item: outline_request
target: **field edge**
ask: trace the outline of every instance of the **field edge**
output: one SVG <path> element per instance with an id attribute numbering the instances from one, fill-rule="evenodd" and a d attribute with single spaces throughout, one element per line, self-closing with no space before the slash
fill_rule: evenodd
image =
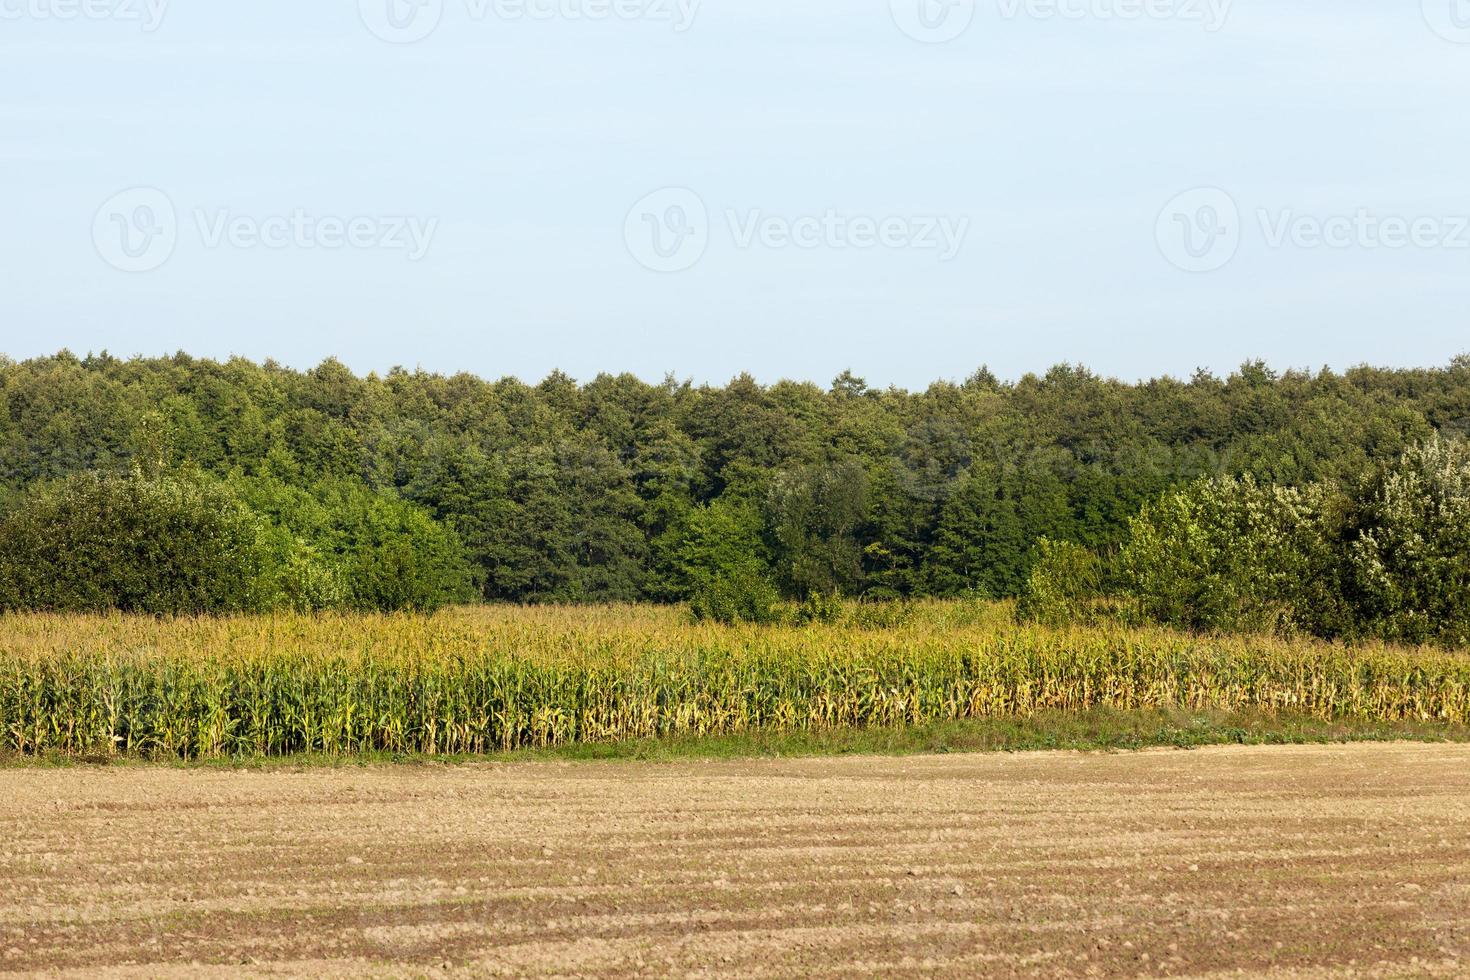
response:
<path id="1" fill-rule="evenodd" d="M 554 747 L 472 755 L 373 753 L 339 754 L 305 753 L 274 757 L 254 756 L 185 760 L 167 757 L 0 753 L 0 769 L 129 766 L 238 770 L 344 768 L 378 765 L 458 765 L 482 763 L 619 762 L 672 762 L 705 760 L 855 756 L 894 756 L 1054 751 L 1102 753 L 1165 749 L 1185 750 L 1220 745 L 1296 745 L 1376 742 L 1470 743 L 1470 726 L 1434 721 L 1386 722 L 1346 719 L 1327 721 L 1310 716 L 1258 711 L 1221 712 L 1165 708 L 1131 711 L 1099 708 L 1080 712 L 1050 711 L 1023 718 L 1002 717 L 943 722 L 897 728 L 858 728 L 824 731 L 761 731 L 727 736 L 682 736 L 601 743 L 577 743 Z"/>

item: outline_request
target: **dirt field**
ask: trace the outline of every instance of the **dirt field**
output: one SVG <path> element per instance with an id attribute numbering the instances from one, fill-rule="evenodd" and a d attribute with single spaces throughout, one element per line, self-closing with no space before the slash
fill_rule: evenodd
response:
<path id="1" fill-rule="evenodd" d="M 0 771 L 0 971 L 198 975 L 211 973 L 377 975 L 1072 975 L 1266 973 L 1289 977 L 1470 975 L 1470 747 L 1366 745 L 1351 747 L 1211 750 L 1103 756 L 1045 755 L 646 764 L 525 764 L 239 773 L 136 768 Z"/>

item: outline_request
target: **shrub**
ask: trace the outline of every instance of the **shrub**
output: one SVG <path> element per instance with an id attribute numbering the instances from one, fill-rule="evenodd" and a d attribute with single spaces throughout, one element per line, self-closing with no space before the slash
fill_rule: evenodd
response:
<path id="1" fill-rule="evenodd" d="M 745 622 L 769 625 L 779 619 L 778 610 L 779 595 L 774 585 L 753 567 L 745 567 L 710 576 L 698 586 L 690 600 L 690 609 L 696 621 L 708 621 L 730 624 Z"/>
<path id="2" fill-rule="evenodd" d="M 121 611 L 164 615 L 282 609 L 302 611 L 349 607 L 370 610 L 430 610 L 476 597 L 472 570 L 455 535 L 417 507 L 393 495 L 347 485 L 327 489 L 318 496 L 269 481 L 236 480 L 232 486 L 198 475 L 143 475 L 125 477 L 86 473 L 40 487 L 11 502 L 0 520 L 0 610 Z"/>
<path id="3" fill-rule="evenodd" d="M 690 512 L 682 524 L 677 559 L 679 582 L 689 598 L 691 611 L 697 621 L 771 623 L 778 618 L 779 593 L 772 581 L 761 533 L 760 513 L 750 504 L 722 498 Z"/>
<path id="4" fill-rule="evenodd" d="M 1470 645 L 1470 449 L 1462 442 L 1437 438 L 1405 453 L 1397 464 L 1381 472 L 1368 488 L 1362 507 L 1362 531 L 1352 550 L 1352 566 L 1366 621 L 1372 630 L 1387 639 L 1419 643 L 1434 641 L 1459 646 Z"/>
<path id="5" fill-rule="evenodd" d="M 279 526 L 273 571 L 281 606 L 303 610 L 340 607 L 389 611 L 431 611 L 450 604 L 474 601 L 478 597 L 473 568 L 462 544 L 453 530 L 435 521 L 427 511 L 389 491 L 375 491 L 352 482 L 325 482 L 308 491 L 271 479 L 242 480 L 243 491 L 249 502 Z"/>
<path id="6" fill-rule="evenodd" d="M 871 630 L 884 630 L 897 628 L 913 622 L 915 610 L 913 603 L 902 599 L 892 599 L 876 598 L 871 595 L 862 601 L 851 604 L 847 609 L 844 624 L 856 629 Z"/>
<path id="7" fill-rule="evenodd" d="M 271 598 L 260 590 L 261 571 L 269 562 L 263 523 L 226 486 L 198 477 L 132 475 L 127 477 L 86 473 L 38 487 L 12 503 L 0 522 L 0 608 L 9 610 L 100 611 L 113 609 L 158 615 L 233 612 L 268 606 Z"/>
<path id="8" fill-rule="evenodd" d="M 799 624 L 809 624 L 813 623 L 832 624 L 842 620 L 844 612 L 844 604 L 839 593 L 814 590 L 798 606 L 795 613 L 795 621 Z"/>
<path id="9" fill-rule="evenodd" d="M 1321 485 L 1298 488 L 1263 486 L 1249 478 L 1200 481 L 1146 507 L 1130 524 L 1130 537 L 1119 555 L 1119 573 L 1124 591 L 1150 619 L 1187 629 L 1213 631 L 1301 631 L 1333 636 L 1350 630 L 1353 619 L 1339 582 L 1342 559 L 1343 520 L 1348 510 L 1338 494 Z"/>
<path id="10" fill-rule="evenodd" d="M 1100 595 L 1102 584 L 1102 564 L 1095 552 L 1074 543 L 1043 538 L 1037 543 L 1036 554 L 1024 593 L 1018 605 L 1017 614 L 1022 618 L 1054 625 L 1062 625 L 1087 619 Z"/>
<path id="11" fill-rule="evenodd" d="M 449 604 L 471 602 L 478 596 L 473 570 L 454 531 L 434 521 L 426 511 L 395 496 L 354 490 L 338 503 L 339 541 L 351 603 L 360 609 L 430 611 Z"/>
<path id="12" fill-rule="evenodd" d="M 293 535 L 283 527 L 271 526 L 266 534 L 268 560 L 261 574 L 260 592 L 270 598 L 264 604 L 269 607 L 303 612 L 351 607 L 349 586 L 342 565 L 333 555 L 321 553 L 318 547 Z"/>

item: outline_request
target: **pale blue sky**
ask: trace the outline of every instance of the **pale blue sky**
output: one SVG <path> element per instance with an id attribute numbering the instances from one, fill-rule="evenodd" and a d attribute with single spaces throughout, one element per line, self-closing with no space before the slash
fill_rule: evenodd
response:
<path id="1" fill-rule="evenodd" d="M 947 43 L 927 44 L 914 0 L 704 0 L 678 31 L 679 0 L 600 0 L 637 18 L 569 19 L 578 0 L 528 0 L 542 16 L 515 18 L 517 0 L 443 0 L 435 31 L 415 43 L 387 43 L 386 0 L 172 0 L 151 25 L 159 0 L 0 0 L 0 350 L 18 358 L 69 349 L 271 358 L 303 368 L 333 354 L 362 372 L 401 365 L 537 379 L 558 367 L 583 380 L 603 370 L 721 382 L 738 373 L 827 381 L 848 366 L 874 383 L 917 387 L 988 365 L 1009 377 L 1071 360 L 1126 378 L 1228 369 L 1257 356 L 1281 366 L 1437 365 L 1470 348 L 1470 112 L 1470 1 L 1446 0 L 1050 0 L 980 0 L 968 27 Z M 953 34 L 971 12 L 933 2 L 927 24 Z M 400 8 L 407 31 L 433 26 L 432 7 Z M 655 228 L 678 271 L 656 272 Z M 1136 20 L 1107 16 L 1121 4 L 1148 11 Z"/>

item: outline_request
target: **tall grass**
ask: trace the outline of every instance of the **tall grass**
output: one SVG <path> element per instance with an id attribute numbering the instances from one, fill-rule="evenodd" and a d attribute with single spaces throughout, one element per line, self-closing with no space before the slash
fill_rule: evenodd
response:
<path id="1" fill-rule="evenodd" d="M 0 752 L 77 754 L 118 753 L 191 759 L 324 752 L 474 753 L 672 735 L 735 735 L 756 731 L 814 731 L 1028 715 L 1049 710 L 1180 708 L 1283 711 L 1328 720 L 1470 722 L 1470 655 L 1375 646 L 1357 648 L 1260 638 L 1200 638 L 1158 630 L 1106 626 L 1058 630 L 1013 624 L 1005 607 L 932 603 L 902 609 L 854 611 L 836 625 L 741 627 L 691 625 L 679 611 L 645 606 L 562 609 L 465 608 L 430 616 L 288 615 L 203 619 L 29 615 L 0 617 Z"/>

